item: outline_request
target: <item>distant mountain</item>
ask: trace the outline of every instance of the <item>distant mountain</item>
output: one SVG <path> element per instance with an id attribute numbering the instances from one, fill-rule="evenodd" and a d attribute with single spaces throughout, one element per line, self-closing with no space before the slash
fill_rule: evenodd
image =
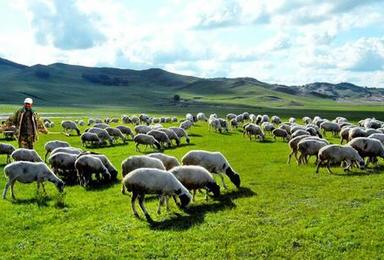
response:
<path id="1" fill-rule="evenodd" d="M 201 78 L 176 74 L 160 69 L 154 68 L 143 70 L 89 67 L 56 63 L 49 65 L 42 65 L 26 66 L 4 59 L 0 58 L 0 103 L 11 104 L 18 104 L 27 96 L 37 99 L 41 105 L 100 105 L 137 106 L 146 107 L 188 105 L 192 104 L 207 103 L 221 105 L 225 104 L 276 107 L 295 107 L 314 104 L 312 102 L 349 102 L 354 101 L 363 102 L 384 102 L 384 89 L 362 87 L 347 83 L 332 84 L 323 82 L 319 82 L 298 86 L 290 86 L 264 83 L 253 78 Z M 182 97 L 181 102 L 176 103 L 172 98 L 176 93 Z"/>

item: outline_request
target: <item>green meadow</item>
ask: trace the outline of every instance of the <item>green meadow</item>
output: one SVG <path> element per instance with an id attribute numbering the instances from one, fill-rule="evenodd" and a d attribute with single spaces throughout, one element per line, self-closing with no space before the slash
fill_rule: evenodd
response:
<path id="1" fill-rule="evenodd" d="M 171 200 L 171 210 L 156 214 L 158 199 L 154 196 L 146 196 L 146 207 L 153 219 L 153 223 L 148 223 L 139 209 L 140 219 L 133 216 L 130 203 L 130 196 L 120 194 L 120 183 L 87 190 L 79 186 L 66 186 L 63 194 L 59 195 L 53 184 L 47 183 L 47 195 L 36 193 L 36 184 L 15 184 L 16 200 L 12 200 L 9 192 L 6 200 L 0 200 L 0 246 L 1 258 L 9 259 L 20 258 L 37 258 L 41 259 L 60 258 L 150 258 L 210 259 L 285 258 L 307 259 L 322 258 L 341 259 L 369 259 L 380 258 L 384 253 L 384 218 L 384 177 L 381 159 L 377 167 L 345 173 L 341 168 L 335 169 L 335 175 L 330 175 L 325 169 L 321 169 L 319 174 L 315 174 L 314 157 L 308 165 L 298 166 L 294 159 L 289 166 L 287 160 L 289 150 L 287 143 L 268 136 L 265 142 L 251 141 L 242 135 L 240 129 L 221 134 L 209 131 L 206 123 L 199 122 L 188 131 L 192 142 L 188 146 L 183 139 L 182 146 L 164 150 L 164 153 L 175 156 L 179 159 L 187 152 L 193 149 L 199 149 L 222 152 L 241 177 L 242 187 L 238 189 L 226 178 L 229 190 L 222 189 L 222 195 L 217 199 L 210 198 L 206 201 L 203 194 L 197 194 L 196 201 L 191 203 L 186 210 L 179 210 Z M 339 114 L 355 120 L 374 115 L 380 119 L 380 107 L 335 111 L 317 108 L 288 110 L 247 107 L 238 105 L 234 108 L 221 106 L 220 110 L 213 105 L 200 107 L 176 108 L 154 109 L 145 112 L 151 113 L 182 116 L 186 112 L 192 111 L 216 112 L 222 117 L 228 111 L 278 114 L 286 120 L 290 115 L 298 117 L 320 115 L 332 119 Z M 45 152 L 43 147 L 45 142 L 56 139 L 68 141 L 72 146 L 82 147 L 79 136 L 66 137 L 61 131 L 60 122 L 65 115 L 73 119 L 91 116 L 116 116 L 138 112 L 117 107 L 66 108 L 50 107 L 41 107 L 37 110 L 42 113 L 54 113 L 56 126 L 46 135 L 41 134 L 35 148 L 42 157 Z M 141 153 L 135 151 L 134 142 L 90 150 L 107 155 L 119 172 L 121 162 L 130 155 L 149 153 L 153 151 L 149 148 Z M 0 114 L 13 111 L 18 107 L 13 105 L 3 105 Z M 5 156 L 0 155 L 0 173 L 4 170 Z M 332 143 L 339 143 L 339 138 L 328 135 L 327 139 Z M 4 188 L 6 177 L 0 176 L 0 190 Z"/>

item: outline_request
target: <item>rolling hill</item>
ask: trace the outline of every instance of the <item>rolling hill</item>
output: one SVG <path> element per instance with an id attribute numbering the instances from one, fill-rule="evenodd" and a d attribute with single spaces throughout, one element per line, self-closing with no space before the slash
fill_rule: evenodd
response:
<path id="1" fill-rule="evenodd" d="M 5 59 L 0 59 L 0 104 L 20 104 L 23 99 L 28 96 L 32 97 L 42 106 L 93 106 L 102 105 L 111 106 L 142 107 L 197 106 L 203 105 L 226 106 L 241 106 L 281 108 L 311 108 L 332 106 L 337 107 L 347 107 L 351 104 L 376 105 L 384 100 L 384 89 L 380 89 L 361 87 L 348 83 L 333 84 L 320 82 L 299 86 L 289 86 L 265 83 L 253 78 L 201 78 L 181 75 L 154 68 L 141 71 L 126 69 L 87 67 L 57 63 L 46 65 L 25 66 Z M 181 96 L 181 102 L 174 102 L 173 97 L 176 93 Z"/>

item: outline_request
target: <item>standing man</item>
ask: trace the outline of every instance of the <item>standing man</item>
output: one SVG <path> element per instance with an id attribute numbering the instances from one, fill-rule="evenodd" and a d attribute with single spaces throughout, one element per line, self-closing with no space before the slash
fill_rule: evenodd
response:
<path id="1" fill-rule="evenodd" d="M 9 118 L 7 123 L 11 125 L 15 125 L 17 130 L 17 134 L 19 146 L 19 148 L 24 148 L 33 149 L 34 144 L 38 138 L 38 131 L 46 134 L 48 131 L 43 124 L 40 119 L 37 113 L 32 110 L 33 99 L 27 97 L 24 101 L 24 105 L 21 109 L 17 110 L 13 116 Z"/>

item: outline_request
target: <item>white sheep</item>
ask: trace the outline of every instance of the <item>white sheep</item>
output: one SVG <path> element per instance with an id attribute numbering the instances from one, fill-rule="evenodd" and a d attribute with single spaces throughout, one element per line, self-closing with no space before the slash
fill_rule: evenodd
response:
<path id="1" fill-rule="evenodd" d="M 138 125 L 133 129 L 135 129 L 135 133 L 138 134 L 147 134 L 148 132 L 152 130 L 153 129 L 149 126 L 145 125 Z"/>
<path id="2" fill-rule="evenodd" d="M 254 136 L 256 138 L 254 139 L 259 138 L 260 141 L 264 141 L 265 135 L 261 128 L 257 125 L 252 123 L 250 123 L 244 126 L 244 130 L 243 135 L 246 134 L 247 134 L 250 140 L 252 140 L 252 136 Z"/>
<path id="3" fill-rule="evenodd" d="M 213 129 L 214 131 L 222 133 L 222 129 L 221 124 L 218 118 L 210 117 L 208 121 L 208 126 L 209 130 Z"/>
<path id="4" fill-rule="evenodd" d="M 324 137 L 326 134 L 326 132 L 331 132 L 335 135 L 336 135 L 340 132 L 341 128 L 337 123 L 329 122 L 324 122 L 320 124 L 320 128 L 323 130 Z"/>
<path id="5" fill-rule="evenodd" d="M 263 122 L 261 125 L 262 128 L 265 134 L 265 132 L 269 132 L 271 133 L 275 128 L 275 127 L 272 123 L 268 122 Z"/>
<path id="6" fill-rule="evenodd" d="M 116 128 L 120 130 L 123 134 L 128 135 L 130 136 L 133 141 L 134 135 L 131 129 L 128 127 L 121 125 L 116 127 Z"/>
<path id="7" fill-rule="evenodd" d="M 191 113 L 187 113 L 185 118 L 187 118 L 185 119 L 190 121 L 193 122 L 195 121 L 194 118 L 194 117 Z"/>
<path id="8" fill-rule="evenodd" d="M 347 144 L 349 145 L 358 151 L 359 155 L 363 158 L 368 157 L 367 164 L 366 162 L 367 166 L 369 162 L 376 162 L 378 157 L 384 158 L 384 147 L 380 140 L 374 139 L 375 138 L 363 137 L 358 137 L 353 139 Z"/>
<path id="9" fill-rule="evenodd" d="M 45 143 L 44 147 L 46 151 L 45 158 L 44 156 L 45 160 L 43 161 L 46 161 L 48 154 L 52 152 L 55 149 L 59 147 L 68 147 L 71 145 L 68 142 L 64 141 L 57 140 L 53 140 Z"/>
<path id="10" fill-rule="evenodd" d="M 75 166 L 77 173 L 79 184 L 83 186 L 84 187 L 88 187 L 92 179 L 92 174 L 94 174 L 98 181 L 99 179 L 100 181 L 102 175 L 103 181 L 111 180 L 111 175 L 100 159 L 95 157 L 91 155 L 81 155 L 75 162 Z"/>
<path id="11" fill-rule="evenodd" d="M 193 122 L 189 120 L 184 120 L 186 121 L 182 121 L 179 126 L 181 128 L 185 130 L 190 128 L 193 124 Z"/>
<path id="12" fill-rule="evenodd" d="M 93 127 L 104 129 L 108 128 L 109 126 L 110 128 L 110 125 L 106 123 L 97 123 L 99 124 L 95 124 Z"/>
<path id="13" fill-rule="evenodd" d="M 73 147 L 60 147 L 55 149 L 51 152 L 51 156 L 56 153 L 61 152 L 69 153 L 71 154 L 75 154 L 77 155 L 83 152 L 82 149 Z"/>
<path id="14" fill-rule="evenodd" d="M 349 135 L 349 130 L 353 127 L 348 126 L 347 127 L 343 127 L 340 131 L 339 133 L 340 139 L 340 144 L 343 144 L 344 141 L 347 141 L 348 143 Z"/>
<path id="15" fill-rule="evenodd" d="M 124 144 L 128 141 L 127 140 L 126 136 L 122 133 L 120 129 L 111 127 L 109 127 L 105 128 L 105 129 L 111 137 L 113 137 L 116 141 L 118 138 L 122 140 Z"/>
<path id="16" fill-rule="evenodd" d="M 355 138 L 360 137 L 366 137 L 367 135 L 366 130 L 365 132 L 364 128 L 358 127 L 354 127 L 350 129 L 348 133 L 348 140 L 350 141 Z"/>
<path id="17" fill-rule="evenodd" d="M 180 166 L 180 164 L 176 157 L 163 154 L 164 153 L 152 153 L 146 156 L 148 156 L 149 157 L 159 159 L 163 164 L 166 170 L 169 170 L 175 167 Z"/>
<path id="18" fill-rule="evenodd" d="M 175 140 L 177 146 L 181 145 L 180 144 L 180 139 L 174 131 L 170 129 L 164 128 L 159 128 L 158 131 L 164 132 L 168 137 L 171 141 L 174 140 Z"/>
<path id="19" fill-rule="evenodd" d="M 208 119 L 204 113 L 200 112 L 201 113 L 198 113 L 196 117 L 198 121 L 206 121 L 204 122 L 208 121 Z"/>
<path id="20" fill-rule="evenodd" d="M 96 133 L 84 132 L 81 136 L 80 138 L 83 146 L 93 145 L 98 146 L 102 145 L 103 144 L 103 140 L 100 139 Z"/>
<path id="21" fill-rule="evenodd" d="M 293 154 L 298 163 L 297 151 L 298 153 L 297 146 L 297 145 L 302 139 L 311 137 L 308 133 L 307 135 L 303 135 L 295 137 L 292 138 L 288 143 L 289 149 L 290 147 L 290 152 L 288 156 L 288 160 L 287 163 L 290 164 L 291 158 Z M 318 139 L 320 139 L 316 137 L 314 137 L 312 138 Z"/>
<path id="22" fill-rule="evenodd" d="M 196 190 L 201 189 L 206 189 L 207 193 L 206 194 L 206 200 L 207 198 L 208 192 L 212 192 L 215 197 L 220 196 L 220 186 L 216 184 L 216 183 L 211 173 L 209 172 L 203 167 L 195 165 L 190 165 L 186 166 L 179 166 L 172 168 L 169 172 L 173 174 L 189 191 L 193 191 L 193 195 L 192 199 L 195 200 Z"/>
<path id="23" fill-rule="evenodd" d="M 230 121 L 230 120 L 235 119 L 237 115 L 233 113 L 230 113 L 226 115 L 226 119 Z"/>
<path id="24" fill-rule="evenodd" d="M 306 135 L 310 135 L 310 132 L 309 132 L 305 130 L 298 130 L 294 132 L 291 137 L 294 138 L 298 136 Z"/>
<path id="25" fill-rule="evenodd" d="M 114 139 L 112 136 L 110 136 L 108 132 L 104 129 L 99 128 L 95 127 L 88 129 L 87 132 L 92 133 L 93 133 L 97 134 L 100 139 L 105 143 L 108 141 L 111 146 L 113 145 Z"/>
<path id="26" fill-rule="evenodd" d="M 321 148 L 318 153 L 318 162 L 316 170 L 318 174 L 320 166 L 325 164 L 329 172 L 329 173 L 333 174 L 330 168 L 332 164 L 337 164 L 346 163 L 345 171 L 350 169 L 356 163 L 362 170 L 365 166 L 364 161 L 357 151 L 352 147 L 348 145 L 339 145 L 333 144 L 335 145 L 328 145 Z"/>
<path id="27" fill-rule="evenodd" d="M 326 140 L 322 139 L 308 139 L 304 138 L 303 140 L 299 141 L 298 145 L 297 143 L 297 149 L 299 153 L 300 151 L 300 155 L 298 159 L 298 164 L 307 164 L 310 156 L 314 155 L 317 157 L 319 150 L 330 143 Z"/>
<path id="28" fill-rule="evenodd" d="M 4 154 L 7 155 L 6 162 L 7 164 L 11 162 L 11 157 L 10 157 L 12 153 L 16 150 L 14 146 L 10 145 L 11 144 L 0 143 L 0 154 Z"/>
<path id="29" fill-rule="evenodd" d="M 14 190 L 14 185 L 16 181 L 23 183 L 31 183 L 35 181 L 37 182 L 37 190 L 39 191 L 41 184 L 45 193 L 45 188 L 43 182 L 47 180 L 55 184 L 59 191 L 62 192 L 64 188 L 64 184 L 62 180 L 57 177 L 48 167 L 47 165 L 42 162 L 38 162 L 18 161 L 19 162 L 14 162 L 5 166 L 4 171 L 5 176 L 8 178 L 8 182 L 6 184 L 2 196 L 5 200 L 7 191 L 11 186 L 11 194 L 13 199 L 15 199 Z"/>
<path id="30" fill-rule="evenodd" d="M 35 150 L 31 149 L 21 148 L 19 148 L 12 152 L 11 157 L 16 161 L 22 161 L 39 162 L 43 162 L 42 158 L 41 158 Z"/>
<path id="31" fill-rule="evenodd" d="M 157 211 L 160 215 L 160 209 L 165 199 L 166 200 L 168 209 L 168 202 L 167 197 L 172 195 L 176 203 L 176 196 L 178 196 L 181 202 L 179 206 L 183 208 L 187 206 L 190 202 L 192 197 L 188 191 L 177 179 L 174 175 L 166 171 L 152 168 L 141 168 L 133 171 L 126 175 L 122 181 L 123 185 L 128 191 L 132 192 L 131 204 L 134 215 L 138 218 L 138 214 L 135 207 L 135 202 L 138 197 L 139 201 L 139 204 L 147 219 L 148 220 L 152 220 L 146 209 L 144 203 L 145 194 L 153 194 L 160 195 L 158 211 Z"/>
<path id="32" fill-rule="evenodd" d="M 368 136 L 370 138 L 376 139 L 380 141 L 384 144 L 384 133 L 375 133 Z"/>
<path id="33" fill-rule="evenodd" d="M 292 124 L 296 123 L 296 118 L 292 117 L 290 117 L 288 121 L 288 122 Z"/>
<path id="34" fill-rule="evenodd" d="M 77 159 L 78 155 L 61 152 L 57 152 L 49 157 L 48 160 L 50 166 L 55 174 L 60 176 L 62 177 L 66 184 L 75 184 L 78 180 L 76 171 L 75 166 L 75 162 Z"/>
<path id="35" fill-rule="evenodd" d="M 65 134 L 69 136 L 71 131 L 75 130 L 76 131 L 78 136 L 80 136 L 81 133 L 76 124 L 74 121 L 70 121 L 66 120 L 67 121 L 63 121 L 62 120 L 61 125 L 65 132 Z"/>
<path id="36" fill-rule="evenodd" d="M 165 146 L 169 148 L 171 147 L 171 142 L 166 133 L 165 133 L 161 131 L 156 130 L 152 130 L 148 132 L 147 135 L 153 136 L 163 147 L 164 148 Z"/>
<path id="37" fill-rule="evenodd" d="M 277 125 L 281 123 L 281 121 L 280 117 L 279 117 L 275 115 L 271 117 L 271 122 L 276 125 Z"/>
<path id="38" fill-rule="evenodd" d="M 136 151 L 139 151 L 139 145 L 145 145 L 146 149 L 148 145 L 153 147 L 159 150 L 161 150 L 161 146 L 160 144 L 153 136 L 145 134 L 138 134 L 134 137 L 134 141 L 136 144 Z"/>
<path id="39" fill-rule="evenodd" d="M 212 152 L 200 150 L 193 150 L 185 154 L 181 160 L 183 165 L 199 165 L 207 169 L 209 172 L 214 173 L 219 175 L 222 181 L 224 188 L 227 189 L 227 187 L 225 184 L 223 175 L 221 173 L 225 173 L 229 178 L 234 185 L 238 188 L 240 187 L 240 176 L 235 172 L 234 172 L 229 163 L 222 153 L 218 152 Z"/>
<path id="40" fill-rule="evenodd" d="M 190 138 L 186 131 L 182 128 L 176 127 L 170 127 L 169 129 L 175 132 L 176 134 L 179 138 L 180 140 L 183 137 L 185 137 L 187 145 L 188 144 L 190 144 Z"/>
<path id="41" fill-rule="evenodd" d="M 284 140 L 289 141 L 290 137 L 289 133 L 285 130 L 280 128 L 277 128 L 272 131 L 272 134 L 274 138 L 275 141 L 277 137 L 281 137 L 283 141 Z"/>
<path id="42" fill-rule="evenodd" d="M 103 164 L 107 169 L 110 175 L 110 181 L 115 181 L 117 178 L 118 172 L 106 155 L 90 152 L 86 152 L 79 155 L 78 158 L 84 155 L 87 155 L 100 159 Z"/>

